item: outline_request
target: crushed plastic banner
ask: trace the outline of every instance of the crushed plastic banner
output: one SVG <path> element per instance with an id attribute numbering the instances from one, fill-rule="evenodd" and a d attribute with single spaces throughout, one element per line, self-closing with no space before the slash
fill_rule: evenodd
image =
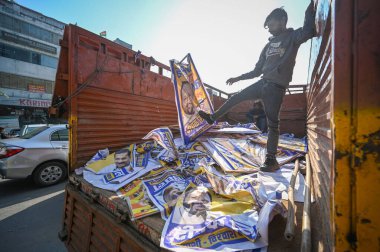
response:
<path id="1" fill-rule="evenodd" d="M 86 166 L 86 168 L 83 172 L 84 179 L 93 185 L 100 188 L 108 190 L 115 191 L 127 184 L 149 173 L 149 172 L 162 166 L 160 163 L 153 159 L 150 155 L 151 150 L 142 153 L 137 151 L 138 150 L 137 145 L 133 144 L 129 146 L 121 149 L 103 159 L 94 162 Z"/>
<path id="2" fill-rule="evenodd" d="M 174 170 L 169 169 L 161 175 L 157 177 L 145 180 L 143 183 L 146 189 L 147 194 L 151 200 L 161 212 L 161 217 L 165 220 L 170 216 L 171 211 L 175 204 L 178 197 L 184 190 L 186 188 L 190 181 L 189 179 L 186 179 Z"/>
<path id="3" fill-rule="evenodd" d="M 259 171 L 260 166 L 264 163 L 266 155 L 266 147 L 260 144 L 254 143 L 249 140 L 241 139 L 219 138 L 208 138 L 208 142 L 203 143 L 210 153 L 213 158 L 221 167 L 225 172 L 242 173 L 250 173 Z M 282 165 L 295 159 L 301 155 L 296 152 L 288 150 L 278 150 L 276 157 L 279 164 Z"/>
<path id="4" fill-rule="evenodd" d="M 181 134 L 185 144 L 187 144 L 193 141 L 204 132 L 211 127 L 207 122 L 198 115 L 198 111 L 202 110 L 208 113 L 213 113 L 213 106 L 210 100 L 207 92 L 196 69 L 190 54 L 189 54 L 181 61 L 171 60 L 170 63 L 172 74 L 172 79 L 174 86 L 176 103 L 178 114 L 178 118 Z"/>
<path id="5" fill-rule="evenodd" d="M 109 155 L 104 158 L 104 156 L 101 158 L 93 158 L 94 160 L 87 165 L 86 164 L 85 169 L 90 171 L 96 174 L 106 174 L 111 172 L 115 170 L 116 169 L 120 169 L 131 166 L 131 160 L 133 160 L 133 145 L 130 145 L 117 151 L 116 152 Z"/>
<path id="6" fill-rule="evenodd" d="M 178 199 L 177 203 L 172 213 L 166 222 L 162 233 L 160 246 L 175 251 L 198 251 L 204 249 L 212 250 L 235 251 L 249 249 L 256 249 L 267 246 L 266 242 L 261 240 L 258 230 L 258 223 L 259 219 L 258 206 L 251 202 L 238 201 L 218 195 L 211 189 L 201 185 L 199 187 L 191 182 L 184 192 Z M 265 228 L 269 222 L 269 217 L 265 216 L 261 219 L 267 222 L 259 224 Z"/>
<path id="7" fill-rule="evenodd" d="M 129 208 L 129 212 L 131 220 L 134 220 L 149 216 L 159 212 L 159 210 L 150 199 L 147 194 L 141 180 L 136 180 L 121 188 L 117 192 L 118 196 L 123 199 L 126 200 Z"/>
<path id="8" fill-rule="evenodd" d="M 250 176 L 237 178 L 230 174 L 224 174 L 211 163 L 204 159 L 200 162 L 201 168 L 204 173 L 207 177 L 210 184 L 212 188 L 215 193 L 231 199 L 247 202 L 254 204 L 258 202 L 255 190 L 258 188 L 258 179 Z"/>
<path id="9" fill-rule="evenodd" d="M 173 161 L 178 158 L 177 157 L 178 155 L 176 147 L 173 139 L 173 135 L 169 128 L 165 127 L 161 127 L 163 128 L 157 128 L 151 131 L 144 137 L 142 138 L 145 140 L 152 139 L 155 141 L 165 149 L 167 154 L 165 157 L 169 160 Z"/>

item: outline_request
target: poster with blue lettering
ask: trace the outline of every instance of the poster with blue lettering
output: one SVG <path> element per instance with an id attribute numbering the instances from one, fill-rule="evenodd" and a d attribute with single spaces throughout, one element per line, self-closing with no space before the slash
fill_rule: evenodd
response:
<path id="1" fill-rule="evenodd" d="M 161 175 L 148 180 L 144 180 L 144 185 L 146 189 L 148 195 L 151 200 L 160 211 L 161 212 L 161 216 L 165 221 L 169 216 L 172 209 L 176 203 L 178 196 L 181 195 L 189 183 L 190 180 L 185 179 L 183 176 L 179 175 L 176 171 L 170 169 Z"/>
<path id="2" fill-rule="evenodd" d="M 178 199 L 177 203 L 172 213 L 166 222 L 162 233 L 160 246 L 173 251 L 198 251 L 202 250 L 225 251 L 238 251 L 252 249 L 257 249 L 264 248 L 268 245 L 267 240 L 262 238 L 259 230 L 262 230 L 265 237 L 269 219 L 269 215 L 273 207 L 264 212 L 265 216 L 259 214 L 259 209 L 253 200 L 246 202 L 229 199 L 215 193 L 213 190 L 202 185 L 190 184 Z"/>
<path id="3" fill-rule="evenodd" d="M 250 173 L 259 171 L 260 166 L 264 163 L 266 155 L 266 147 L 263 145 L 255 143 L 249 140 L 243 139 L 215 138 L 209 138 L 207 144 L 205 141 L 203 144 L 210 153 L 213 158 L 221 167 L 226 173 Z M 276 156 L 277 161 L 281 166 L 303 155 L 294 151 L 278 149 Z"/>
<path id="4" fill-rule="evenodd" d="M 208 94 L 203 84 L 196 68 L 190 54 L 187 54 L 185 58 L 181 61 L 171 60 L 170 63 L 172 74 L 172 81 L 174 85 L 176 103 L 178 114 L 178 119 L 182 138 L 185 144 L 187 144 L 193 141 L 204 132 L 211 127 L 207 122 L 197 114 L 201 110 L 209 113 L 213 113 L 213 107 Z"/>

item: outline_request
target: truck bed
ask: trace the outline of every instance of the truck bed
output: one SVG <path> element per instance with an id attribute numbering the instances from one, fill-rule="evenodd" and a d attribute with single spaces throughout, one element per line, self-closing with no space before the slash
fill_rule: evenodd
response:
<path id="1" fill-rule="evenodd" d="M 66 186 L 65 205 L 65 213 L 62 231 L 60 233 L 69 251 L 168 251 L 160 247 L 160 242 L 161 234 L 164 224 L 159 213 L 134 221 L 130 221 L 127 203 L 116 195 L 116 193 L 94 187 L 81 177 L 73 173 L 70 177 L 68 185 Z M 268 251 L 296 251 L 300 249 L 301 239 L 302 203 L 296 203 L 296 218 L 297 224 L 295 230 L 295 238 L 291 243 L 284 238 L 284 232 L 286 224 L 286 219 L 278 215 L 272 221 L 269 225 L 269 244 Z M 287 208 L 287 201 L 282 202 Z"/>

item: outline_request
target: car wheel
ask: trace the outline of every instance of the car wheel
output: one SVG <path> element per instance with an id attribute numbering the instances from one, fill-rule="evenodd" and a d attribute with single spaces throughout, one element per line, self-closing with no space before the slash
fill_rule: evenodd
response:
<path id="1" fill-rule="evenodd" d="M 51 161 L 38 166 L 33 174 L 33 179 L 35 183 L 41 186 L 45 186 L 52 185 L 57 183 L 62 179 L 66 177 L 66 166 L 62 163 L 54 161 Z"/>

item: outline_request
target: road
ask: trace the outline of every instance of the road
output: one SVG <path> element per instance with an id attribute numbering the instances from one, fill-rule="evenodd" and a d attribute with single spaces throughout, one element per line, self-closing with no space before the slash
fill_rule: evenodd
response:
<path id="1" fill-rule="evenodd" d="M 30 180 L 6 180 L 0 179 L 0 232 L 1 246 L 0 250 L 9 252 L 18 251 L 36 251 L 40 252 L 49 251 L 56 251 L 54 252 L 67 251 L 64 245 L 58 238 L 58 233 L 61 227 L 64 202 L 64 190 L 65 182 L 52 186 L 43 188 L 35 186 Z"/>

